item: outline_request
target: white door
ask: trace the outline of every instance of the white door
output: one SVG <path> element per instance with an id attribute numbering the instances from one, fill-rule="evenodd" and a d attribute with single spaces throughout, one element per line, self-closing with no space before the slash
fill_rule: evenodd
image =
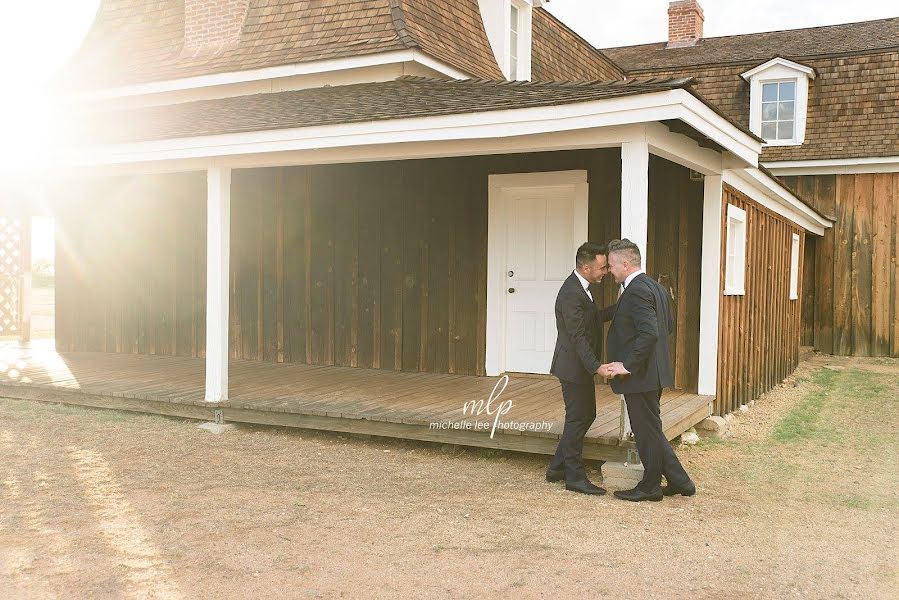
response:
<path id="1" fill-rule="evenodd" d="M 573 270 L 576 249 L 587 239 L 587 183 L 564 183 L 574 173 L 580 174 L 575 181 L 586 178 L 586 172 L 533 174 L 529 176 L 515 176 L 500 187 L 500 198 L 504 244 L 505 269 L 500 275 L 504 281 L 502 298 L 504 318 L 502 339 L 505 371 L 531 373 L 548 373 L 556 340 L 554 305 L 560 286 Z M 564 175 L 563 183 L 554 183 L 554 176 Z"/>

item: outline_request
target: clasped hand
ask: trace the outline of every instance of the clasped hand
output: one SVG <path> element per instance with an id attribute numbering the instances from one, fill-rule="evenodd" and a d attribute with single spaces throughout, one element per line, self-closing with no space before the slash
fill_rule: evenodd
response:
<path id="1" fill-rule="evenodd" d="M 612 362 L 614 363 L 603 364 L 598 368 L 597 373 L 601 376 L 607 378 L 612 378 L 617 376 L 630 375 L 630 373 L 624 366 L 622 362 Z"/>

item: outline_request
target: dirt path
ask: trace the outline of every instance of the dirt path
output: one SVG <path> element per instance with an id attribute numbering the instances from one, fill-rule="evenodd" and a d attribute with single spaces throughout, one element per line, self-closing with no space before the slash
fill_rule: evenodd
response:
<path id="1" fill-rule="evenodd" d="M 733 437 L 678 450 L 699 488 L 698 496 L 634 505 L 613 499 L 579 496 L 542 481 L 545 458 L 269 428 L 244 428 L 220 437 L 202 432 L 191 421 L 0 399 L 0 598 L 411 598 L 415 597 L 608 598 L 895 598 L 899 593 L 897 531 L 899 520 L 899 365 L 866 360 L 825 370 L 826 359 L 816 358 L 737 421 Z"/>

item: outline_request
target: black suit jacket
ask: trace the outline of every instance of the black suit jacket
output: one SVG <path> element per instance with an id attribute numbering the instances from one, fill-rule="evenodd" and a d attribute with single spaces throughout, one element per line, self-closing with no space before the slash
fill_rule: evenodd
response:
<path id="1" fill-rule="evenodd" d="M 550 372 L 563 381 L 579 383 L 591 383 L 600 363 L 598 359 L 598 349 L 601 337 L 600 315 L 594 303 L 587 294 L 576 275 L 572 272 L 562 285 L 557 296 L 555 307 L 557 338 Z"/>
<path id="2" fill-rule="evenodd" d="M 608 337 L 608 357 L 610 362 L 621 362 L 631 375 L 615 377 L 610 382 L 613 391 L 619 394 L 640 393 L 658 390 L 673 385 L 673 372 L 669 351 L 669 337 L 675 326 L 667 290 L 657 282 L 644 273 L 635 277 L 625 289 L 616 306 L 598 311 L 601 319 L 612 317 Z"/>

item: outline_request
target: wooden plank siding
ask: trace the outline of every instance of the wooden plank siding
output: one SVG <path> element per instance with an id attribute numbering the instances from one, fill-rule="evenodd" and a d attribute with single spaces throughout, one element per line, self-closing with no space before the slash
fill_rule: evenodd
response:
<path id="1" fill-rule="evenodd" d="M 897 206 L 899 202 L 899 173 L 787 176 L 784 181 L 806 201 L 823 213 L 835 219 L 834 228 L 826 230 L 824 237 L 813 240 L 813 263 L 806 261 L 803 282 L 814 281 L 814 288 L 805 290 L 804 307 L 814 306 L 803 315 L 803 344 L 811 340 L 817 351 L 830 354 L 860 356 L 886 356 L 899 357 L 899 294 L 897 288 L 899 261 Z"/>
<path id="2" fill-rule="evenodd" d="M 794 370 L 798 363 L 800 337 L 801 301 L 789 299 L 790 261 L 793 233 L 800 235 L 800 273 L 804 254 L 805 232 L 782 217 L 764 208 L 730 186 L 724 185 L 725 216 L 722 220 L 722 256 L 726 255 L 726 205 L 731 204 L 747 212 L 746 240 L 746 268 L 745 295 L 723 295 L 720 306 L 718 391 L 714 409 L 716 414 L 722 415 L 732 411 L 775 386 Z M 724 289 L 724 262 L 722 262 L 720 289 Z"/>
<path id="3" fill-rule="evenodd" d="M 589 173 L 589 239 L 606 241 L 620 236 L 620 152 L 616 149 L 368 163 L 236 170 L 232 173 L 229 343 L 231 359 L 484 376 L 486 348 L 486 292 L 488 175 L 583 169 Z M 186 174 L 112 178 L 85 189 L 77 209 L 60 216 L 60 237 L 71 238 L 59 260 L 58 321 L 59 350 L 201 356 L 205 353 L 205 178 L 202 172 Z M 698 300 L 701 254 L 702 182 L 689 181 L 689 170 L 654 156 L 650 162 L 650 245 L 646 261 L 648 272 L 671 289 L 678 330 L 671 343 L 678 389 L 695 391 L 698 366 Z M 609 277 L 593 290 L 598 302 L 613 304 L 618 288 Z M 94 213 L 103 217 L 87 228 L 81 221 Z M 87 252 L 91 243 L 101 243 L 103 252 Z"/>

